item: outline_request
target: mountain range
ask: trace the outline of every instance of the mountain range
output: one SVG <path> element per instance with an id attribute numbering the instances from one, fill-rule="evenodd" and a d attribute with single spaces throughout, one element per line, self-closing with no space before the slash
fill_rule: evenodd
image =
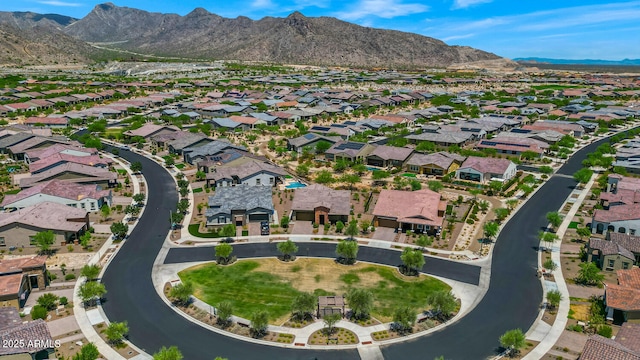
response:
<path id="1" fill-rule="evenodd" d="M 571 65 L 604 65 L 613 66 L 617 65 L 624 66 L 640 66 L 640 59 L 607 60 L 593 59 L 557 59 L 547 58 L 529 57 L 527 58 L 517 58 L 513 59 L 514 61 L 525 64 L 534 64 L 539 63 L 548 64 Z"/>
<path id="2" fill-rule="evenodd" d="M 362 67 L 422 68 L 427 67 L 445 67 L 455 64 L 505 60 L 494 54 L 465 46 L 450 46 L 439 40 L 417 34 L 364 27 L 329 17 L 308 18 L 296 11 L 285 18 L 266 17 L 255 21 L 246 17 L 224 18 L 199 7 L 186 15 L 155 13 L 106 3 L 98 5 L 81 20 L 61 15 L 17 12 L 0 12 L 0 30 L 11 34 L 10 38 L 0 39 L 0 62 L 11 62 L 28 52 L 32 58 L 47 63 L 60 61 L 58 54 L 61 50 L 77 61 L 94 58 L 102 52 L 95 47 L 106 48 L 126 54 L 132 53 L 160 57 L 177 57 L 190 59 L 260 61 L 275 63 Z"/>

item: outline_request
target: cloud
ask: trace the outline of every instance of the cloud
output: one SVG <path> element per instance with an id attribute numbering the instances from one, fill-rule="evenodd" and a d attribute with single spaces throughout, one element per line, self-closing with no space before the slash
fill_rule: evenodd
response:
<path id="1" fill-rule="evenodd" d="M 469 7 L 481 4 L 488 3 L 492 2 L 494 0 L 454 0 L 454 4 L 452 5 L 451 9 L 465 9 Z"/>
<path id="2" fill-rule="evenodd" d="M 442 41 L 447 42 L 455 40 L 470 38 L 475 36 L 477 34 L 473 33 L 467 33 L 469 34 L 455 35 L 454 35 L 447 37 L 441 39 Z"/>
<path id="3" fill-rule="evenodd" d="M 255 0 L 251 3 L 251 7 L 254 8 L 270 8 L 275 6 L 275 4 L 270 0 Z"/>
<path id="4" fill-rule="evenodd" d="M 77 7 L 82 6 L 85 4 L 78 3 L 74 3 L 56 0 L 45 0 L 41 1 L 36 2 L 45 5 L 55 6 L 66 7 Z"/>
<path id="5" fill-rule="evenodd" d="M 349 8 L 348 10 L 340 12 L 336 14 L 337 17 L 346 20 L 359 20 L 370 16 L 388 19 L 403 16 L 427 12 L 429 10 L 429 6 L 415 3 L 411 4 L 411 3 L 406 4 L 399 0 L 360 0 L 356 5 Z"/>

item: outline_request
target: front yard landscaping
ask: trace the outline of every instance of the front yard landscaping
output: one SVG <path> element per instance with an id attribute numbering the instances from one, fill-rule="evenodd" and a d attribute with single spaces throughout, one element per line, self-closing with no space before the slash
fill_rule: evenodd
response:
<path id="1" fill-rule="evenodd" d="M 410 306 L 417 313 L 427 309 L 427 295 L 437 291 L 450 291 L 450 287 L 439 280 L 423 275 L 419 277 L 404 277 L 396 269 L 380 266 L 360 263 L 352 266 L 341 265 L 330 259 L 298 259 L 293 262 L 284 263 L 276 259 L 262 259 L 258 260 L 243 260 L 229 266 L 221 266 L 214 263 L 201 265 L 179 272 L 182 282 L 193 282 L 195 296 L 214 306 L 223 301 L 230 301 L 233 305 L 234 315 L 249 319 L 253 313 L 266 308 L 269 312 L 270 322 L 279 325 L 285 323 L 290 317 L 292 300 L 302 292 L 313 293 L 317 296 L 326 295 L 343 295 L 350 287 L 365 288 L 374 294 L 374 304 L 371 314 L 373 318 L 383 322 L 391 321 L 394 309 L 402 305 Z"/>

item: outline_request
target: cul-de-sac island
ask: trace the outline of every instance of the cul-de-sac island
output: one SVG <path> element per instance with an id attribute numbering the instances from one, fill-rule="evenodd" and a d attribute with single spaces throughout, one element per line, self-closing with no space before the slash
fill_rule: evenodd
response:
<path id="1" fill-rule="evenodd" d="M 417 34 L 364 27 L 330 17 L 307 17 L 296 11 L 285 17 L 225 18 L 199 8 L 183 16 L 139 10 L 109 3 L 97 5 L 83 18 L 32 12 L 0 12 L 0 360 L 59 359 L 75 360 L 324 359 L 640 359 L 640 67 L 628 59 L 623 64 L 524 60 L 517 62 L 472 47 L 454 46 Z"/>

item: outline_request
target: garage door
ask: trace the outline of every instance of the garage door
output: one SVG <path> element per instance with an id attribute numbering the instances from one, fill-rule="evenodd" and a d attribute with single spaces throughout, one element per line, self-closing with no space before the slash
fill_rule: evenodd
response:
<path id="1" fill-rule="evenodd" d="M 312 211 L 297 211 L 296 214 L 296 220 L 305 221 L 314 221 L 314 212 Z"/>
<path id="2" fill-rule="evenodd" d="M 378 221 L 378 226 L 381 227 L 397 228 L 398 226 L 398 222 L 394 220 L 388 219 L 379 218 Z"/>
<path id="3" fill-rule="evenodd" d="M 249 217 L 249 221 L 253 222 L 264 221 L 269 221 L 269 215 L 267 214 L 250 214 Z"/>

